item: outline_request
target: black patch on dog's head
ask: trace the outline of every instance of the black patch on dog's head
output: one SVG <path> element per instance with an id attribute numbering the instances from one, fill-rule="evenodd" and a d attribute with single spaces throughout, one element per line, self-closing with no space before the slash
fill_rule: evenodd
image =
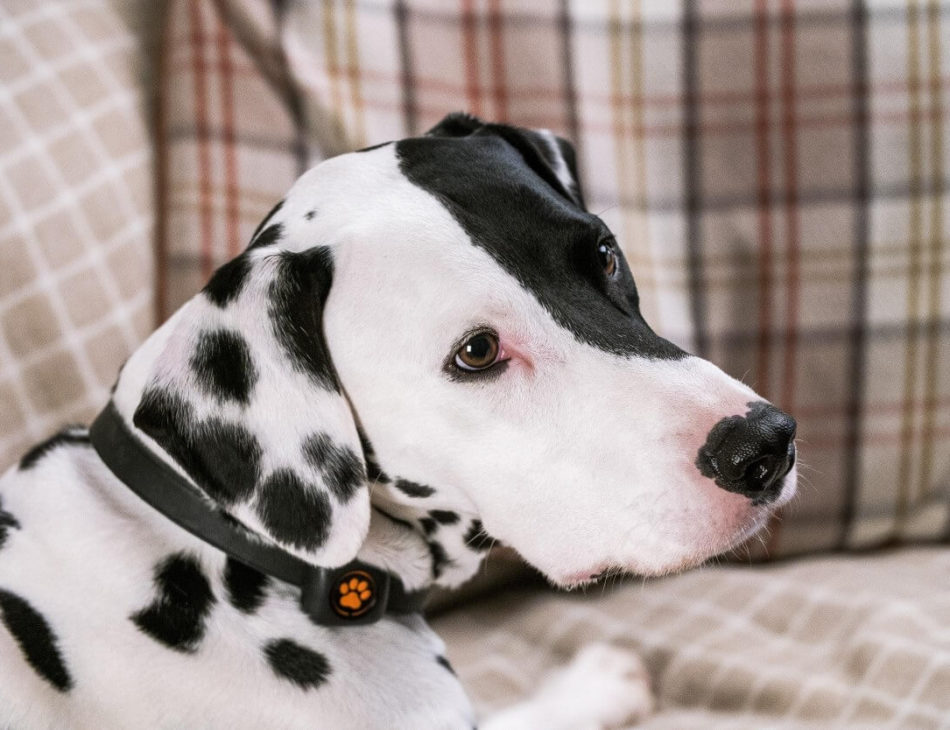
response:
<path id="1" fill-rule="evenodd" d="M 157 593 L 151 604 L 131 615 L 130 619 L 144 633 L 169 648 L 184 653 L 191 653 L 196 650 L 206 631 L 206 620 L 215 602 L 209 581 L 195 558 L 184 553 L 177 553 L 168 557 L 156 566 L 154 580 Z"/>
<path id="2" fill-rule="evenodd" d="M 574 148 L 567 140 L 553 135 L 549 137 L 534 130 L 501 124 L 489 124 L 466 112 L 456 112 L 448 115 L 435 126 L 427 132 L 427 136 L 458 138 L 478 134 L 494 134 L 508 141 L 522 156 L 526 164 L 530 167 L 555 190 L 559 192 L 572 203 L 586 210 L 581 190 Z M 566 182 L 557 175 L 558 163 L 562 160 L 570 176 L 570 183 Z"/>
<path id="3" fill-rule="evenodd" d="M 475 244 L 487 252 L 544 306 L 558 324 L 568 330 L 577 340 L 616 355 L 672 360 L 684 357 L 686 353 L 653 332 L 640 315 L 637 289 L 624 259 L 617 246 L 619 270 L 612 278 L 604 275 L 597 248 L 604 242 L 613 245 L 613 235 L 600 219 L 571 202 L 528 131 L 502 125 L 484 125 L 467 136 L 413 138 L 398 142 L 396 148 L 401 170 L 413 184 L 435 196 L 444 205 Z"/>
<path id="4" fill-rule="evenodd" d="M 290 639 L 279 639 L 268 642 L 263 649 L 266 659 L 277 676 L 288 680 L 302 689 L 316 689 L 326 682 L 331 673 L 331 668 L 326 656 L 314 650 L 303 646 Z"/>
<path id="5" fill-rule="evenodd" d="M 46 619 L 22 597 L 6 590 L 0 589 L 0 619 L 19 646 L 27 663 L 36 671 L 39 676 L 61 692 L 67 692 L 73 687 L 74 683 L 58 646 L 58 640 Z"/>
<path id="6" fill-rule="evenodd" d="M 333 265 L 329 248 L 315 247 L 300 253 L 281 252 L 274 278 L 270 286 L 270 313 L 276 337 L 295 370 L 309 376 L 324 389 L 339 393 L 338 382 L 323 335 L 322 312 L 332 279 Z"/>
<path id="7" fill-rule="evenodd" d="M 464 537 L 465 544 L 473 550 L 477 552 L 484 552 L 491 548 L 493 540 L 485 531 L 481 521 L 477 519 L 474 519 Z"/>
<path id="8" fill-rule="evenodd" d="M 20 529 L 20 524 L 10 513 L 3 510 L 1 505 L 0 507 L 0 548 L 2 548 L 6 541 L 9 529 Z"/>
<path id="9" fill-rule="evenodd" d="M 248 346 L 242 335 L 235 332 L 223 329 L 202 333 L 191 359 L 191 365 L 197 377 L 197 382 L 204 391 L 221 401 L 233 400 L 247 405 L 252 388 L 259 377 Z"/>
<path id="10" fill-rule="evenodd" d="M 425 133 L 430 136 L 447 137 L 462 137 L 470 135 L 485 126 L 485 123 L 477 117 L 467 112 L 454 112 L 447 115 L 437 124 Z"/>
<path id="11" fill-rule="evenodd" d="M 274 538 L 299 549 L 315 550 L 321 547 L 328 537 L 333 509 L 326 494 L 315 487 L 304 482 L 293 472 L 287 469 L 279 469 L 268 476 L 261 485 L 258 492 L 257 513 L 262 523 Z"/>
<path id="12" fill-rule="evenodd" d="M 316 215 L 316 210 L 310 210 L 304 216 L 307 221 L 312 220 Z"/>
<path id="13" fill-rule="evenodd" d="M 205 286 L 202 291 L 209 300 L 220 308 L 224 308 L 232 301 L 238 297 L 244 286 L 251 269 L 250 259 L 243 254 L 218 268 Z"/>
<path id="14" fill-rule="evenodd" d="M 459 520 L 459 516 L 456 512 L 448 510 L 430 510 L 428 514 L 433 519 L 440 524 L 447 525 L 456 524 Z"/>
<path id="15" fill-rule="evenodd" d="M 152 438 L 169 453 L 209 496 L 225 506 L 250 497 L 260 477 L 261 448 L 256 438 L 243 426 L 214 417 L 201 421 L 195 419 L 192 406 L 179 396 L 163 389 L 151 388 L 146 390 L 133 417 L 134 425 Z"/>
<path id="16" fill-rule="evenodd" d="M 248 248 L 251 249 L 259 248 L 271 245 L 279 241 L 283 233 L 283 224 L 279 223 L 275 223 L 270 225 L 259 233 L 252 241 Z"/>
<path id="17" fill-rule="evenodd" d="M 334 444 L 327 434 L 318 433 L 307 438 L 303 445 L 303 451 L 309 463 L 321 471 L 326 485 L 342 503 L 348 502 L 356 493 L 365 480 L 364 468 L 358 456 L 348 447 Z"/>
<path id="18" fill-rule="evenodd" d="M 445 669 L 453 675 L 457 675 L 454 669 L 446 657 L 442 655 L 436 655 L 436 662 Z"/>
<path id="19" fill-rule="evenodd" d="M 259 222 L 251 236 L 249 247 L 254 246 L 254 243 L 264 228 L 271 220 L 282 208 L 286 200 L 281 200 L 275 204 L 260 222 Z"/>
<path id="20" fill-rule="evenodd" d="M 19 470 L 28 470 L 32 468 L 47 455 L 61 446 L 74 445 L 88 446 L 90 444 L 88 432 L 84 430 L 75 430 L 79 427 L 70 427 L 66 430 L 63 430 L 34 446 L 21 457 L 19 464 Z"/>
<path id="21" fill-rule="evenodd" d="M 223 576 L 230 603 L 241 612 L 252 615 L 263 604 L 270 581 L 268 576 L 229 556 L 226 562 Z"/>
<path id="22" fill-rule="evenodd" d="M 412 497 L 421 498 L 429 497 L 435 493 L 435 489 L 431 487 L 403 479 L 397 479 L 394 483 L 395 487 L 408 496 Z"/>

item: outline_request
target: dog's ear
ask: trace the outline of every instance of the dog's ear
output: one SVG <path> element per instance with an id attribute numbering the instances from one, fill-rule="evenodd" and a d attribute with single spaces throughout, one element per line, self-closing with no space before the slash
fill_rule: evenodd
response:
<path id="1" fill-rule="evenodd" d="M 474 116 L 463 112 L 457 112 L 448 115 L 429 131 L 426 135 L 440 137 L 464 137 L 482 135 L 493 135 L 501 137 L 519 152 L 527 165 L 569 201 L 586 210 L 578 174 L 575 150 L 571 143 L 545 129 L 535 130 L 501 124 L 486 123 Z"/>
<path id="2" fill-rule="evenodd" d="M 210 500 L 249 530 L 315 565 L 337 566 L 354 558 L 368 531 L 370 509 L 365 464 L 354 416 L 341 388 L 323 335 L 322 312 L 334 276 L 331 249 L 319 246 L 298 253 L 278 249 L 283 230 L 276 210 L 255 235 L 248 250 L 216 272 L 204 290 L 177 312 L 155 336 L 154 353 L 139 387 L 140 396 L 132 419 L 135 426 L 158 444 Z"/>

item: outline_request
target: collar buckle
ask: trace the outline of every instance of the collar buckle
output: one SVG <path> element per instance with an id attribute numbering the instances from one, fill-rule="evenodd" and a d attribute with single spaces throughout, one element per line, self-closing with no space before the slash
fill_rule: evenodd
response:
<path id="1" fill-rule="evenodd" d="M 390 593 L 391 575 L 387 572 L 361 562 L 352 562 L 335 569 L 315 569 L 307 571 L 302 582 L 301 607 L 311 620 L 320 625 L 331 626 L 349 626 L 370 624 L 379 620 L 386 611 Z"/>

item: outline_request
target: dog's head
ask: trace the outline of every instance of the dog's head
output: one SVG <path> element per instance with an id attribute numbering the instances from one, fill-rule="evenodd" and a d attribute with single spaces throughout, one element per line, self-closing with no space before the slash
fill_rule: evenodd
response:
<path id="1" fill-rule="evenodd" d="M 371 498 L 398 511 L 463 515 L 515 549 L 558 584 L 576 584 L 612 567 L 653 575 L 693 565 L 748 538 L 795 490 L 794 421 L 708 362 L 689 355 L 654 333 L 640 315 L 636 286 L 615 238 L 603 222 L 584 208 L 570 145 L 552 135 L 452 115 L 423 138 L 410 139 L 331 159 L 305 174 L 257 231 L 247 251 L 217 272 L 204 291 L 169 320 L 130 360 L 116 392 L 119 407 L 211 498 L 249 528 L 316 564 L 336 565 L 353 558 L 366 534 Z"/>

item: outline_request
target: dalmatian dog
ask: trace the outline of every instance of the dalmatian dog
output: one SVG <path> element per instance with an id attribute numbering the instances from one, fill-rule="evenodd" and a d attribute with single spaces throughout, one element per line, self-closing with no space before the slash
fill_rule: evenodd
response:
<path id="1" fill-rule="evenodd" d="M 120 373 L 109 405 L 92 428 L 69 428 L 31 450 L 0 482 L 0 728 L 472 728 L 477 720 L 438 640 L 412 602 L 432 585 L 455 587 L 474 574 L 493 539 L 511 546 L 559 587 L 579 587 L 610 571 L 655 576 L 689 568 L 748 539 L 796 491 L 794 421 L 743 384 L 658 336 L 641 317 L 634 280 L 612 233 L 583 203 L 571 145 L 549 133 L 490 123 L 455 113 L 424 135 L 329 159 L 303 175 L 259 227 L 248 246 L 134 352 Z M 486 728 L 592 728 L 623 724 L 650 709 L 649 685 L 636 657 L 595 645 L 522 704 L 483 722 Z"/>

